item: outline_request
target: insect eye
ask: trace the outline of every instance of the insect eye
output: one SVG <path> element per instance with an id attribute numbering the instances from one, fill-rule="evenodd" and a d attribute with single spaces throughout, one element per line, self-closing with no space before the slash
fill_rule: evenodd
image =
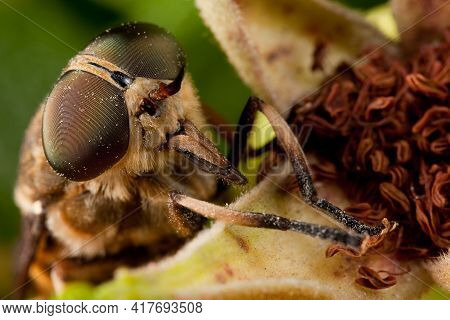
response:
<path id="1" fill-rule="evenodd" d="M 183 51 L 175 38 L 165 30 L 153 24 L 141 23 L 130 23 L 109 30 L 101 34 L 95 39 L 84 49 L 82 53 L 94 56 L 112 63 L 119 67 L 132 77 L 141 77 L 153 79 L 174 80 L 185 66 L 185 57 Z"/>
<path id="2" fill-rule="evenodd" d="M 44 109 L 42 126 L 43 142 L 44 151 L 49 163 L 56 172 L 70 180 L 77 181 L 84 181 L 92 179 L 98 176 L 118 162 L 125 154 L 128 148 L 129 138 L 129 119 L 125 100 L 121 90 L 99 77 L 82 71 L 70 71 L 62 76 L 50 94 Z"/>
<path id="3" fill-rule="evenodd" d="M 140 107 L 142 111 L 148 114 L 153 117 L 159 117 L 161 113 L 160 106 L 160 102 L 158 101 L 154 101 L 150 99 L 144 98 L 141 102 Z"/>

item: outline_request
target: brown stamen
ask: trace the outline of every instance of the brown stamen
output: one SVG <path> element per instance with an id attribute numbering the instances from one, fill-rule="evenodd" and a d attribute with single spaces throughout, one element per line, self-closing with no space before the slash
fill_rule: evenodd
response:
<path id="1" fill-rule="evenodd" d="M 417 55 L 409 59 L 395 61 L 381 53 L 371 57 L 367 63 L 350 68 L 343 66 L 336 71 L 341 75 L 326 85 L 319 93 L 294 107 L 289 119 L 293 126 L 310 125 L 313 130 L 307 148 L 318 154 L 320 161 L 312 167 L 315 174 L 315 179 L 330 179 L 338 182 L 354 202 L 346 211 L 365 222 L 378 223 L 384 218 L 400 223 L 394 243 L 382 247 L 401 256 L 433 256 L 440 253 L 440 248 L 448 248 L 450 244 L 450 124 L 449 92 L 450 78 L 450 38 L 441 43 L 429 45 L 418 51 Z M 359 282 L 375 287 L 391 286 L 395 282 L 391 278 L 381 277 L 364 269 L 365 273 Z M 341 247 L 331 246 L 326 255 L 331 256 L 340 252 L 351 256 L 355 254 Z"/>

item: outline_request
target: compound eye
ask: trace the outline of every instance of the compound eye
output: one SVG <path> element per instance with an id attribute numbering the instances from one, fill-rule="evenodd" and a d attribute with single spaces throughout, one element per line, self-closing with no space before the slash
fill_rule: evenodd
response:
<path id="1" fill-rule="evenodd" d="M 43 125 L 42 129 L 44 150 L 49 163 L 56 172 L 70 180 L 79 181 L 84 181 L 92 179 L 98 176 L 118 162 L 125 154 L 128 148 L 129 138 L 129 121 L 126 103 L 121 91 L 106 81 L 94 75 L 81 71 L 70 71 L 62 76 L 53 89 L 46 103 L 43 115 Z"/>
<path id="2" fill-rule="evenodd" d="M 139 23 L 127 24 L 108 30 L 101 34 L 95 39 L 84 49 L 83 54 L 89 54 L 105 60 L 114 64 L 134 77 L 141 77 L 164 80 L 173 80 L 178 76 L 185 65 L 185 57 L 183 51 L 174 37 L 165 30 L 153 24 Z"/>

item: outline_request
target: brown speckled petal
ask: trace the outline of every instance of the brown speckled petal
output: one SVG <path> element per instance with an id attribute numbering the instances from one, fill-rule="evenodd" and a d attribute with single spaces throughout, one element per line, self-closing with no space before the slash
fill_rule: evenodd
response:
<path id="1" fill-rule="evenodd" d="M 127 110 L 124 98 L 120 90 L 104 80 L 94 75 L 81 71 L 72 71 L 63 75 L 56 85 L 48 98 L 43 115 L 43 144 L 46 156 L 50 164 L 57 173 L 71 180 L 80 181 L 89 180 L 96 177 L 111 167 L 121 159 L 127 151 L 129 138 L 129 123 Z"/>
<path id="2" fill-rule="evenodd" d="M 137 23 L 135 24 L 126 24 L 106 31 L 100 35 L 89 44 L 82 53 L 85 54 L 90 54 L 114 64 L 134 77 L 142 77 L 156 79 L 174 80 L 185 65 L 185 59 L 183 51 L 174 37 L 165 30 L 155 25 L 143 23 Z"/>

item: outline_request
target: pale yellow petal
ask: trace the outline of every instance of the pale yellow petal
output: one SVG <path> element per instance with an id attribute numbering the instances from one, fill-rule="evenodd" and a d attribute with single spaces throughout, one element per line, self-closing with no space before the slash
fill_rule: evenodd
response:
<path id="1" fill-rule="evenodd" d="M 386 49 L 393 50 L 393 44 L 360 15 L 335 3 L 323 0 L 196 0 L 201 16 L 212 31 L 241 77 L 257 95 L 276 106 L 281 111 L 285 111 L 296 101 L 317 89 L 326 75 L 330 75 L 342 61 L 353 62 L 363 48 L 382 46 Z M 323 63 L 323 70 L 312 71 L 314 49 L 321 44 L 325 44 Z"/>
<path id="2" fill-rule="evenodd" d="M 366 14 L 366 18 L 369 22 L 375 26 L 389 38 L 393 40 L 397 40 L 399 36 L 395 19 L 394 19 L 390 4 L 384 4 L 375 7 L 368 10 Z"/>
<path id="3" fill-rule="evenodd" d="M 446 290 L 450 293 L 450 252 L 446 251 L 441 257 L 431 260 L 427 262 L 427 268 L 430 272 L 435 282 L 441 287 Z"/>
<path id="4" fill-rule="evenodd" d="M 442 36 L 442 33 L 445 29 L 450 27 L 450 1 L 446 0 L 391 0 L 391 5 L 401 38 L 406 48 L 410 51 L 417 49 L 421 43 L 432 41 L 436 37 Z"/>

